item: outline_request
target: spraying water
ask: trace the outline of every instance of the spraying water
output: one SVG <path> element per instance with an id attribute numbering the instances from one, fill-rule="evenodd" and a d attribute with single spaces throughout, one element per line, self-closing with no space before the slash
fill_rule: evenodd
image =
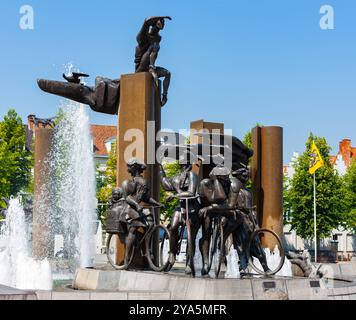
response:
<path id="1" fill-rule="evenodd" d="M 31 256 L 31 250 L 30 243 L 28 239 L 28 225 L 26 222 L 24 211 L 19 199 L 10 199 L 10 205 L 7 212 L 4 232 L 1 236 L 6 247 L 0 248 L 0 284 L 20 289 L 52 290 L 52 276 L 50 263 L 47 259 L 40 261 L 34 260 Z"/>
<path id="2" fill-rule="evenodd" d="M 94 256 L 94 247 L 93 222 L 95 219 L 96 200 L 95 193 L 95 169 L 93 156 L 92 139 L 90 133 L 89 119 L 84 106 L 76 103 L 70 102 L 62 108 L 63 112 L 55 129 L 54 138 L 54 143 L 51 164 L 53 167 L 55 177 L 54 181 L 56 193 L 56 234 L 63 234 L 63 248 L 62 253 L 65 258 L 73 261 L 76 267 L 92 267 Z"/>
<path id="3" fill-rule="evenodd" d="M 53 279 L 65 279 L 70 278 L 78 267 L 93 267 L 95 250 L 94 233 L 94 221 L 96 217 L 95 174 L 92 140 L 88 115 L 83 105 L 66 100 L 57 119 L 54 135 L 52 150 L 45 161 L 49 167 L 46 174 L 50 177 L 39 192 L 40 196 L 36 197 L 38 214 L 43 217 L 43 222 L 39 219 L 40 228 L 32 231 L 40 233 L 35 235 L 45 237 L 48 248 L 44 250 L 47 254 L 47 259 L 39 261 L 32 258 L 32 250 L 31 235 L 29 224 L 26 220 L 24 211 L 18 199 L 11 200 L 6 219 L 5 227 L 0 238 L 0 284 L 22 289 L 51 290 Z M 73 70 L 73 66 L 69 64 L 66 68 L 67 75 Z"/>

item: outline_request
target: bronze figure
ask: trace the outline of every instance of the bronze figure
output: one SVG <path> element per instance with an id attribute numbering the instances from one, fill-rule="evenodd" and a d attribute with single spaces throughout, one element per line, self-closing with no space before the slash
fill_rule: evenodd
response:
<path id="1" fill-rule="evenodd" d="M 132 178 L 123 182 L 122 187 L 123 192 L 127 206 L 126 206 L 121 215 L 120 221 L 125 223 L 126 227 L 125 234 L 126 234 L 125 243 L 125 264 L 128 264 L 129 257 L 128 255 L 131 251 L 135 238 L 137 228 L 142 227 L 146 227 L 145 219 L 145 215 L 143 211 L 142 203 L 150 204 L 153 206 L 164 207 L 162 204 L 150 197 L 150 189 L 148 183 L 141 174 L 146 170 L 146 165 L 142 163 L 135 158 L 133 158 L 128 161 L 127 166 Z"/>
<path id="2" fill-rule="evenodd" d="M 136 48 L 135 59 L 136 72 L 150 72 L 154 79 L 157 86 L 158 86 L 158 79 L 164 77 L 163 86 L 163 90 L 161 102 L 162 107 L 166 104 L 168 98 L 167 97 L 171 76 L 170 72 L 166 69 L 155 65 L 160 48 L 160 43 L 162 38 L 159 33 L 165 26 L 165 19 L 172 20 L 170 16 L 159 16 L 155 17 L 151 17 L 146 19 L 136 39 L 138 44 Z"/>
<path id="3" fill-rule="evenodd" d="M 240 276 L 243 277 L 248 274 L 248 266 L 249 264 L 247 252 L 247 247 L 250 241 L 251 236 L 255 228 L 252 221 L 251 222 L 250 212 L 253 208 L 253 203 L 252 192 L 246 186 L 246 185 L 250 178 L 250 170 L 247 168 L 241 168 L 236 171 L 232 172 L 233 176 L 240 181 L 241 185 L 238 197 L 237 208 L 237 214 L 239 215 L 241 223 L 237 225 L 233 232 L 233 243 L 239 257 L 239 266 Z M 251 247 L 249 249 L 252 256 L 257 258 L 261 264 L 262 268 L 266 272 L 270 271 L 267 262 L 265 253 L 259 242 L 253 242 Z M 257 214 L 253 211 L 253 215 Z"/>
<path id="4" fill-rule="evenodd" d="M 179 161 L 181 169 L 181 172 L 177 175 L 171 178 L 167 177 L 162 164 L 160 167 L 160 177 L 162 188 L 167 191 L 175 192 L 174 197 L 179 199 L 179 205 L 175 209 L 170 224 L 170 240 L 169 263 L 171 268 L 174 265 L 178 251 L 179 233 L 180 228 L 184 228 L 187 223 L 187 214 L 189 218 L 190 238 L 191 243 L 192 253 L 187 250 L 186 269 L 186 273 L 189 274 L 192 272 L 192 263 L 194 263 L 195 245 L 195 239 L 200 227 L 200 221 L 198 216 L 200 205 L 196 196 L 199 178 L 192 170 L 192 163 L 195 162 L 191 160 L 188 152 L 185 152 Z M 174 196 L 170 196 L 165 200 L 169 202 Z M 188 213 L 186 212 L 188 207 Z"/>
<path id="5" fill-rule="evenodd" d="M 218 165 L 211 171 L 209 179 L 202 180 L 199 187 L 199 194 L 201 198 L 202 208 L 200 211 L 200 215 L 203 219 L 202 226 L 202 237 L 199 244 L 202 257 L 203 265 L 201 272 L 203 276 L 209 274 L 209 251 L 212 232 L 212 215 L 219 215 L 221 218 L 221 222 L 224 227 L 223 238 L 223 244 L 239 223 L 241 223 L 240 218 L 236 213 L 239 194 L 243 184 L 236 178 L 230 176 L 230 170 L 222 165 Z"/>
<path id="6" fill-rule="evenodd" d="M 93 111 L 108 114 L 118 114 L 119 110 L 120 94 L 120 79 L 114 80 L 102 77 L 96 77 L 94 87 L 81 84 L 80 77 L 88 77 L 88 75 L 83 73 L 74 73 L 71 75 L 62 75 L 68 82 L 39 79 L 38 84 L 41 90 L 53 94 L 81 103 L 89 105 Z M 161 102 L 162 106 L 166 104 L 169 85 L 171 76 L 169 71 L 161 67 L 154 66 L 156 61 L 160 47 L 161 37 L 158 32 L 163 29 L 165 24 L 165 19 L 172 19 L 167 16 L 161 16 L 159 17 L 153 17 L 146 19 L 137 37 L 138 44 L 136 48 L 135 61 L 135 72 L 151 72 L 157 86 L 158 86 L 158 79 L 164 77 L 163 90 Z"/>

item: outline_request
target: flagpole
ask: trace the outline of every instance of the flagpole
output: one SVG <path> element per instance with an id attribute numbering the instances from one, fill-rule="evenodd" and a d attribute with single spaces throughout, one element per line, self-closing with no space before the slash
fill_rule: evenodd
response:
<path id="1" fill-rule="evenodd" d="M 317 226 L 316 203 L 316 185 L 315 172 L 314 172 L 313 176 L 314 184 L 313 182 L 314 188 L 313 186 L 314 192 L 314 234 L 315 252 L 315 263 L 317 263 Z"/>

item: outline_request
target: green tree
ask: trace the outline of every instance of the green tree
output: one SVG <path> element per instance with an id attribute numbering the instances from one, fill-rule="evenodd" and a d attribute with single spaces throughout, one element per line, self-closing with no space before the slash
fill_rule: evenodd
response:
<path id="1" fill-rule="evenodd" d="M 252 148 L 252 128 L 251 130 L 247 132 L 244 136 L 244 137 L 242 141 L 248 148 Z M 259 123 L 256 123 L 255 128 L 256 126 L 263 127 L 263 125 Z"/>
<path id="2" fill-rule="evenodd" d="M 30 186 L 32 174 L 31 170 L 33 166 L 33 157 L 32 152 L 26 150 L 26 135 L 24 126 L 21 119 L 14 109 L 10 109 L 4 117 L 3 121 L 0 122 L 0 198 L 5 197 L 16 196 L 21 191 L 25 191 Z"/>
<path id="3" fill-rule="evenodd" d="M 288 186 L 285 190 L 284 201 L 285 199 L 285 210 L 291 220 L 290 222 L 292 229 L 296 230 L 297 234 L 303 238 L 308 239 L 312 239 L 314 235 L 313 176 L 309 173 L 310 159 L 310 152 L 313 141 L 314 140 L 324 161 L 324 166 L 316 171 L 316 192 L 317 214 L 317 231 L 318 239 L 329 237 L 332 230 L 346 225 L 345 212 L 345 203 L 343 195 L 343 189 L 342 178 L 338 176 L 329 159 L 329 153 L 331 149 L 328 145 L 325 138 L 314 136 L 311 133 L 306 143 L 306 150 L 298 159 L 295 164 L 295 174 L 288 182 Z"/>
<path id="4" fill-rule="evenodd" d="M 102 204 L 106 204 L 111 196 L 113 190 L 116 186 L 117 172 L 117 145 L 115 141 L 111 146 L 111 150 L 109 154 L 109 158 L 106 165 L 106 168 L 103 175 L 98 169 L 97 172 L 97 196 L 98 202 Z M 101 220 L 103 221 L 106 219 L 106 215 L 107 211 L 105 207 L 103 207 L 98 214 Z"/>
<path id="5" fill-rule="evenodd" d="M 356 160 L 353 160 L 344 177 L 344 184 L 345 192 L 344 192 L 346 204 L 346 216 L 347 226 L 348 228 L 356 230 Z"/>
<path id="6" fill-rule="evenodd" d="M 164 191 L 162 187 L 160 190 L 160 202 L 165 204 L 165 207 L 162 213 L 163 216 L 163 220 L 166 220 L 172 217 L 174 210 L 178 205 L 179 201 L 178 199 L 173 199 L 169 202 L 166 202 L 165 200 L 171 192 Z M 164 163 L 163 166 L 167 176 L 171 178 L 175 176 L 180 173 L 180 166 L 178 161 L 173 161 L 175 162 Z"/>

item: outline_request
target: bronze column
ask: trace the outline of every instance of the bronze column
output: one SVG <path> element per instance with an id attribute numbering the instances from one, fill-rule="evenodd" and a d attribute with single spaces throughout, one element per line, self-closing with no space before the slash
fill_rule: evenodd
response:
<path id="1" fill-rule="evenodd" d="M 284 238 L 283 229 L 283 130 L 281 127 L 272 126 L 268 127 L 258 127 L 253 129 L 252 137 L 255 154 L 252 163 L 252 170 L 253 188 L 255 197 L 254 201 L 257 208 L 260 226 L 275 231 L 282 239 Z M 270 249 L 274 249 L 275 245 L 271 238 L 266 237 L 265 243 Z"/>
<path id="2" fill-rule="evenodd" d="M 207 122 L 203 120 L 197 120 L 190 123 L 190 142 L 192 145 L 197 144 L 205 142 L 204 141 L 203 137 L 195 135 L 194 133 L 217 133 L 224 134 L 224 123 Z M 193 171 L 199 176 L 201 180 L 209 177 L 210 171 L 209 166 L 204 165 L 201 161 L 197 161 L 199 162 L 193 165 Z"/>
<path id="3" fill-rule="evenodd" d="M 35 143 L 34 158 L 35 162 L 34 167 L 34 197 L 33 216 L 32 239 L 32 247 L 33 255 L 37 260 L 42 260 L 53 256 L 54 252 L 54 236 L 51 232 L 51 209 L 50 194 L 51 178 L 50 167 L 48 162 L 52 144 L 53 134 L 53 130 L 49 128 L 35 128 Z"/>
<path id="4" fill-rule="evenodd" d="M 151 189 L 151 195 L 154 199 L 159 200 L 160 194 L 159 168 L 155 158 L 148 159 L 148 151 L 150 150 L 155 155 L 156 149 L 158 145 L 156 141 L 156 134 L 161 128 L 161 110 L 159 90 L 153 81 L 151 73 L 146 72 L 141 73 L 122 75 L 120 82 L 120 100 L 118 126 L 117 153 L 118 157 L 117 162 L 117 185 L 121 186 L 123 181 L 132 178 L 127 171 L 127 162 L 130 157 L 135 157 L 147 164 L 147 168 L 144 174 L 144 178 L 150 183 Z M 122 243 L 118 240 L 117 244 L 121 250 L 117 250 L 118 254 L 117 259 L 118 264 L 122 263 L 124 258 L 124 248 Z M 145 261 L 140 254 L 135 259 L 133 266 L 139 268 L 145 266 Z M 155 209 L 155 218 L 159 220 L 159 210 Z M 159 239 L 157 234 L 157 250 Z M 151 125 L 154 124 L 154 129 Z"/>

